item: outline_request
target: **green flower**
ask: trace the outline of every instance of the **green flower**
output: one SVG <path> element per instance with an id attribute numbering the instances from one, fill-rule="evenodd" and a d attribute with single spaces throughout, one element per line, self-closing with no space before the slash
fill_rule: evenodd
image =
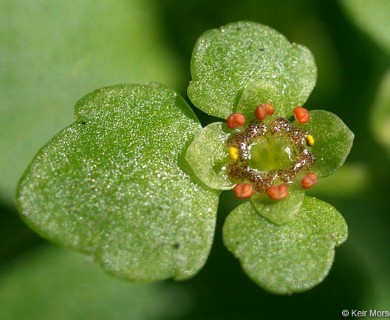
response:
<path id="1" fill-rule="evenodd" d="M 309 111 L 301 107 L 295 107 L 293 120 L 286 117 L 276 116 L 278 108 L 273 106 L 269 102 L 271 98 L 260 102 L 255 111 L 250 114 L 242 114 L 239 109 L 228 117 L 226 124 L 221 122 L 210 124 L 197 134 L 192 143 L 187 150 L 186 159 L 196 175 L 201 181 L 212 189 L 223 190 L 234 189 L 234 193 L 237 198 L 250 198 L 252 204 L 258 213 L 272 222 L 279 225 L 290 222 L 300 210 L 305 196 L 303 191 L 310 188 L 317 183 L 319 177 L 326 176 L 332 173 L 343 164 L 351 148 L 353 135 L 343 122 L 334 114 L 320 110 Z M 272 111 L 268 114 L 263 111 L 267 108 Z M 238 117 L 239 123 L 233 123 Z"/>
<path id="2" fill-rule="evenodd" d="M 268 27 L 249 22 L 238 22 L 205 33 L 197 41 L 191 63 L 192 80 L 188 89 L 189 98 L 199 108 L 209 114 L 226 120 L 201 128 L 198 119 L 182 97 L 160 84 L 140 85 L 120 85 L 96 90 L 76 103 L 76 121 L 59 133 L 37 153 L 20 182 L 17 193 L 17 203 L 23 218 L 35 230 L 47 239 L 93 256 L 105 270 L 122 278 L 139 281 L 155 281 L 169 278 L 186 279 L 196 274 L 206 261 L 213 241 L 218 200 L 221 190 L 234 189 L 236 197 L 249 199 L 231 212 L 225 222 L 223 233 L 225 245 L 240 261 L 245 272 L 257 283 L 269 291 L 282 294 L 307 290 L 322 281 L 332 265 L 335 247 L 347 239 L 347 227 L 343 218 L 331 205 L 305 195 L 304 189 L 311 187 L 319 178 L 330 174 L 342 165 L 352 145 L 353 134 L 337 116 L 325 111 L 308 111 L 302 107 L 315 84 L 316 70 L 312 55 L 306 48 L 290 43 L 281 35 Z"/>

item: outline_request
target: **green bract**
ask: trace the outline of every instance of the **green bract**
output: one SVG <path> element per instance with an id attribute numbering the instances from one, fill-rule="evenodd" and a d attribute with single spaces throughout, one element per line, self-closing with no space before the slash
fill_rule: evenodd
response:
<path id="1" fill-rule="evenodd" d="M 194 172 L 208 187 L 215 189 L 231 189 L 234 185 L 228 178 L 225 165 L 227 157 L 225 145 L 228 135 L 227 129 L 225 124 L 219 122 L 210 124 L 198 133 L 187 150 L 186 153 L 186 159 L 189 165 L 195 170 Z"/>
<path id="2" fill-rule="evenodd" d="M 258 105 L 260 101 L 272 104 L 281 106 L 285 103 L 284 98 L 280 91 L 272 84 L 270 82 L 262 81 L 251 81 L 246 84 L 241 93 L 239 97 L 237 105 L 234 111 L 248 115 L 250 118 L 254 118 L 254 111 Z M 291 111 L 289 107 L 286 113 L 288 113 Z"/>
<path id="3" fill-rule="evenodd" d="M 192 80 L 188 88 L 188 94 L 192 102 L 199 108 L 210 115 L 225 118 L 232 113 L 242 91 L 249 82 L 256 81 L 268 83 L 281 92 L 283 103 L 280 107 L 280 115 L 287 114 L 294 106 L 304 104 L 311 92 L 316 82 L 316 68 L 313 57 L 308 49 L 300 45 L 292 44 L 283 36 L 274 30 L 266 26 L 250 22 L 238 22 L 216 29 L 211 30 L 202 35 L 197 42 L 192 56 L 191 65 Z"/>
<path id="4" fill-rule="evenodd" d="M 311 118 L 305 127 L 311 134 L 315 137 L 316 141 L 312 148 L 313 153 L 316 155 L 316 162 L 313 169 L 319 176 L 326 176 L 332 173 L 343 164 L 351 149 L 354 136 L 353 134 L 340 118 L 334 114 L 323 110 L 314 110 L 310 112 Z"/>
<path id="5" fill-rule="evenodd" d="M 352 145 L 353 134 L 336 115 L 323 111 L 312 111 L 308 121 L 293 112 L 294 107 L 305 102 L 315 84 L 316 68 L 310 52 L 304 47 L 290 43 L 281 35 L 268 27 L 249 22 L 239 22 L 206 33 L 200 37 L 195 47 L 191 64 L 193 79 L 188 90 L 191 101 L 208 114 L 225 119 L 237 111 L 247 123 L 216 122 L 203 128 L 181 96 L 161 85 L 122 85 L 100 89 L 81 99 L 76 106 L 76 122 L 56 135 L 36 156 L 19 183 L 17 200 L 21 213 L 28 224 L 46 238 L 94 256 L 107 271 L 127 279 L 149 281 L 169 278 L 184 279 L 193 276 L 204 264 L 212 243 L 219 191 L 234 188 L 236 195 L 251 199 L 238 207 L 228 216 L 224 228 L 224 243 L 241 261 L 243 268 L 253 280 L 271 292 L 282 294 L 306 290 L 320 282 L 327 274 L 333 261 L 334 247 L 346 240 L 347 225 L 336 209 L 319 200 L 307 197 L 303 189 L 312 185 L 312 177 L 328 175 L 342 165 Z M 256 107 L 268 108 L 264 117 L 255 114 Z"/>
<path id="6" fill-rule="evenodd" d="M 272 222 L 279 225 L 289 222 L 293 219 L 300 209 L 305 195 L 304 191 L 299 188 L 295 188 L 290 191 L 288 196 L 285 200 L 281 201 L 274 201 L 270 199 L 265 195 L 258 194 L 254 194 L 251 199 L 253 205 L 255 210 L 263 216 Z"/>
<path id="7" fill-rule="evenodd" d="M 330 205 L 314 198 L 306 197 L 298 216 L 291 223 L 278 226 L 257 215 L 249 203 L 245 203 L 237 207 L 228 217 L 225 223 L 223 233 L 225 244 L 232 253 L 241 260 L 243 268 L 254 281 L 268 290 L 275 293 L 282 294 L 303 291 L 321 282 L 328 272 L 332 264 L 334 256 L 334 246 L 339 245 L 347 239 L 347 226 L 341 215 Z"/>

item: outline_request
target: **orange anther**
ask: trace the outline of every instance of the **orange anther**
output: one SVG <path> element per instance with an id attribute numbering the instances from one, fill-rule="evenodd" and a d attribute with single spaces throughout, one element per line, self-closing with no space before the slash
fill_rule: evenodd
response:
<path id="1" fill-rule="evenodd" d="M 268 115 L 272 115 L 274 112 L 274 108 L 271 104 L 267 103 L 261 103 L 257 108 L 255 112 L 255 115 L 258 120 L 264 120 Z"/>
<path id="2" fill-rule="evenodd" d="M 267 115 L 271 115 L 274 114 L 275 110 L 273 106 L 271 104 L 267 103 L 263 104 L 265 105 L 265 107 Z"/>
<path id="3" fill-rule="evenodd" d="M 302 188 L 307 189 L 311 188 L 311 187 L 317 183 L 318 179 L 317 175 L 313 172 L 309 172 L 301 181 L 301 184 Z"/>
<path id="4" fill-rule="evenodd" d="M 232 129 L 237 127 L 242 126 L 245 124 L 246 120 L 244 115 L 240 113 L 232 113 L 234 114 L 230 114 L 226 122 L 229 128 Z"/>
<path id="5" fill-rule="evenodd" d="M 258 120 L 264 120 L 266 117 L 267 116 L 266 109 L 262 107 L 262 105 L 261 105 L 259 106 L 258 106 L 255 112 L 255 115 Z"/>
<path id="6" fill-rule="evenodd" d="M 246 199 L 251 197 L 254 192 L 253 186 L 249 183 L 245 183 L 243 184 L 239 184 L 235 185 L 234 190 L 234 194 L 236 198 L 242 199 Z"/>
<path id="7" fill-rule="evenodd" d="M 268 188 L 267 188 L 266 192 L 269 197 L 274 200 L 281 200 L 287 197 L 288 193 L 288 188 L 286 184 L 281 184 L 277 186 L 272 186 Z"/>
<path id="8" fill-rule="evenodd" d="M 304 124 L 308 122 L 310 118 L 310 115 L 308 110 L 302 107 L 296 107 L 295 109 L 294 107 L 293 113 L 295 118 L 300 124 Z"/>

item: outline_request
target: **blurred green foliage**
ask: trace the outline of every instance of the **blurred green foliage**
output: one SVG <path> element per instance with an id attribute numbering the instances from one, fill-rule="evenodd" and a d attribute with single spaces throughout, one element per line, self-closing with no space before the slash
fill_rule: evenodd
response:
<path id="1" fill-rule="evenodd" d="M 2 280 L 0 284 L 0 300 L 2 304 L 0 311 L 0 319 L 38 319 L 42 320 L 61 319 L 156 319 L 177 317 L 189 308 L 187 294 L 178 288 L 171 287 L 160 284 L 149 284 L 145 285 L 130 283 L 113 278 L 102 272 L 99 266 L 85 259 L 85 257 L 70 251 L 47 245 L 33 250 L 16 260 L 11 268 L 6 268 L 2 273 Z"/>
<path id="2" fill-rule="evenodd" d="M 47 318 L 82 319 L 92 314 L 95 319 L 123 319 L 130 318 L 141 319 L 282 319 L 286 318 L 309 319 L 336 319 L 343 309 L 390 309 L 390 258 L 389 251 L 390 207 L 387 188 L 390 183 L 390 161 L 385 150 L 373 136 L 370 120 L 373 102 L 382 78 L 390 66 L 389 53 L 378 42 L 367 25 L 355 26 L 361 19 L 350 19 L 351 9 L 337 1 L 229 0 L 134 0 L 65 2 L 44 0 L 19 2 L 4 0 L 0 3 L 0 210 L 0 291 L 1 319 L 44 319 L 43 313 L 49 314 Z M 215 242 L 208 262 L 198 275 L 186 282 L 167 282 L 142 288 L 107 277 L 91 263 L 79 268 L 80 258 L 56 248 L 46 249 L 47 244 L 39 239 L 20 222 L 13 203 L 13 193 L 18 179 L 36 151 L 56 132 L 72 121 L 74 103 L 86 93 L 98 87 L 120 83 L 159 81 L 185 94 L 189 79 L 189 64 L 191 52 L 196 39 L 204 31 L 236 20 L 252 20 L 275 28 L 290 40 L 305 45 L 313 52 L 318 68 L 318 82 L 306 106 L 310 109 L 326 109 L 339 115 L 355 134 L 355 143 L 345 169 L 312 190 L 343 213 L 349 227 L 349 239 L 336 253 L 335 265 L 325 282 L 309 292 L 288 297 L 270 295 L 246 278 L 237 262 L 223 247 L 221 239 L 221 226 L 225 217 L 237 204 L 231 200 L 231 192 L 224 193 L 221 201 Z M 85 298 L 83 291 L 77 287 L 86 277 L 101 289 L 92 290 L 100 297 Z M 52 259 L 72 272 L 65 277 Z M 390 14 L 381 0 L 365 0 L 377 3 L 384 13 Z M 213 122 L 211 118 L 197 111 L 203 124 Z M 106 311 L 101 311 L 105 293 L 110 295 Z M 62 308 L 49 309 L 47 305 L 57 300 Z M 352 7 L 361 5 L 362 1 L 349 1 Z M 371 15 L 370 9 L 365 9 L 366 17 Z M 389 29 L 379 26 L 380 33 Z M 128 304 L 121 299 L 129 296 Z M 32 307 L 26 301 L 35 302 Z"/>
<path id="3" fill-rule="evenodd" d="M 16 2 L 6 0 L 0 4 L 1 19 L 0 30 L 2 44 L 0 49 L 1 69 L 0 84 L 2 89 L 0 99 L 1 110 L 0 127 L 1 142 L 0 146 L 1 154 L 0 162 L 1 166 L 0 198 L 9 203 L 13 201 L 14 190 L 18 179 L 37 150 L 62 128 L 72 122 L 73 114 L 72 110 L 76 101 L 89 92 L 106 85 L 122 83 L 159 81 L 168 85 L 176 82 L 178 66 L 174 60 L 175 53 L 165 46 L 155 18 L 156 14 L 152 1 L 130 1 L 120 0 L 109 4 L 103 1 L 84 0 L 76 6 L 58 1 L 50 2 L 45 0 Z"/>

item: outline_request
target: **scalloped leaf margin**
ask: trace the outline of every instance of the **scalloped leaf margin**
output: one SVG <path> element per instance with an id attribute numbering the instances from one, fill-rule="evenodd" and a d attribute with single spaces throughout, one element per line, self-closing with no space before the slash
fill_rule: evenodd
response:
<path id="1" fill-rule="evenodd" d="M 140 281 L 155 281 L 169 278 L 184 279 L 193 276 L 205 263 L 212 244 L 218 200 L 218 193 L 195 181 L 187 173 L 182 154 L 188 144 L 200 129 L 200 124 L 192 111 L 183 99 L 173 91 L 158 84 L 143 85 L 119 85 L 94 91 L 79 101 L 75 109 L 77 121 L 59 133 L 40 150 L 20 181 L 17 197 L 18 206 L 25 221 L 38 233 L 50 240 L 93 256 L 109 272 L 123 278 Z"/>

